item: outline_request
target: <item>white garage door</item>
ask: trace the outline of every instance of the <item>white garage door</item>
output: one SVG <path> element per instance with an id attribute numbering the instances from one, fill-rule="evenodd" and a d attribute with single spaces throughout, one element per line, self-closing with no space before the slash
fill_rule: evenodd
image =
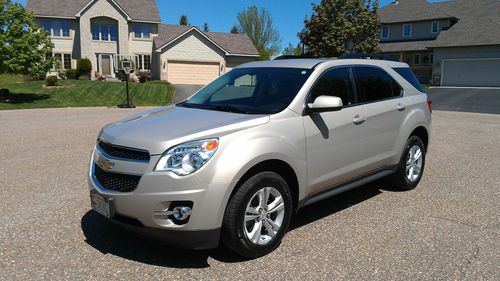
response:
<path id="1" fill-rule="evenodd" d="M 453 60 L 443 60 L 442 81 L 441 86 L 447 86 L 472 87 L 500 87 L 500 59 L 475 59 Z"/>
<path id="2" fill-rule="evenodd" d="M 219 77 L 220 69 L 219 71 L 220 66 L 218 62 L 201 62 L 179 61 L 170 61 L 169 59 L 168 64 L 167 80 L 173 84 L 184 84 L 205 85 L 211 82 L 215 79 Z"/>

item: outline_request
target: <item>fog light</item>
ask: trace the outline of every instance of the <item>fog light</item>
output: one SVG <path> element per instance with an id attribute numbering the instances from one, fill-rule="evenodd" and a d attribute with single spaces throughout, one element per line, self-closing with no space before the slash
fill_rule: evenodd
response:
<path id="1" fill-rule="evenodd" d="M 191 214 L 192 210 L 190 207 L 184 206 L 177 206 L 172 210 L 172 214 L 175 219 L 179 221 L 184 221 L 188 219 Z"/>

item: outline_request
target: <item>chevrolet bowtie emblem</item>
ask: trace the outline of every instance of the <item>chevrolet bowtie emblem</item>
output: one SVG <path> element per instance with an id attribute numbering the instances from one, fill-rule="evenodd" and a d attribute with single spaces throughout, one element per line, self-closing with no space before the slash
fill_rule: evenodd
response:
<path id="1" fill-rule="evenodd" d="M 115 165 L 116 164 L 112 162 L 105 158 L 100 158 L 97 163 L 102 169 L 107 170 L 112 170 Z"/>

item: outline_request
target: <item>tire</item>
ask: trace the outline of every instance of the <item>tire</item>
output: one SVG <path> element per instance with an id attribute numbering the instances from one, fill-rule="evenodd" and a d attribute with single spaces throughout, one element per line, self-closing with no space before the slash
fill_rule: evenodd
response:
<path id="1" fill-rule="evenodd" d="M 408 140 L 403 151 L 398 167 L 397 172 L 392 175 L 389 179 L 391 184 L 397 189 L 405 191 L 414 189 L 419 183 L 422 177 L 424 171 L 425 165 L 425 160 L 426 152 L 425 147 L 421 139 L 417 136 L 411 136 Z M 421 158 L 417 159 L 414 159 L 410 152 L 417 154 L 416 151 L 421 151 Z M 415 171 L 418 167 L 420 167 L 417 174 Z M 410 167 L 408 170 L 407 168 L 407 162 Z M 412 166 L 414 170 L 409 170 Z M 411 162 L 408 158 L 412 157 Z"/>
<path id="2" fill-rule="evenodd" d="M 251 177 L 239 186 L 229 202 L 225 212 L 222 228 L 222 243 L 232 251 L 246 258 L 254 258 L 266 255 L 276 249 L 280 244 L 287 230 L 290 223 L 292 212 L 292 197 L 288 185 L 284 179 L 276 173 L 270 172 L 261 172 Z M 267 195 L 268 197 L 265 205 L 261 201 L 261 195 L 263 199 Z M 263 206 L 263 210 L 258 210 Z"/>

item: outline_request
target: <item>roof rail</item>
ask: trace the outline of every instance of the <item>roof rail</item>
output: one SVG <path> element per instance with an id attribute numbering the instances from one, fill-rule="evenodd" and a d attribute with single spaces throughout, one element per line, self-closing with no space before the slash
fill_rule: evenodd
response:
<path id="1" fill-rule="evenodd" d="M 373 54 L 367 53 L 347 53 L 339 57 L 339 59 L 373 59 L 382 60 L 395 61 L 399 61 L 396 57 L 388 55 Z"/>
<path id="2" fill-rule="evenodd" d="M 317 58 L 317 57 L 310 55 L 305 54 L 303 55 L 282 55 L 275 58 L 272 60 L 280 60 L 297 59 L 306 59 Z"/>

